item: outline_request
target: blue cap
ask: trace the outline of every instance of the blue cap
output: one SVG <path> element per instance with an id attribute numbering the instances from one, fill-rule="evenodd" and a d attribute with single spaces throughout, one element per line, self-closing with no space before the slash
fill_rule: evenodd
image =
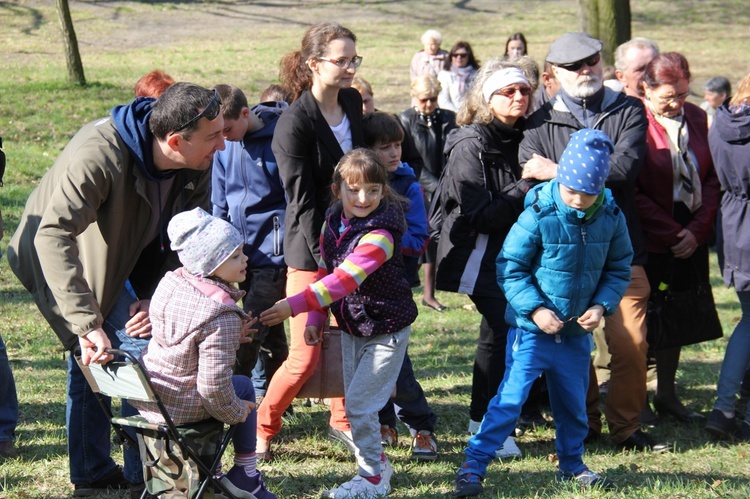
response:
<path id="1" fill-rule="evenodd" d="M 558 163 L 557 182 L 571 189 L 593 195 L 601 193 L 609 173 L 609 159 L 614 149 L 614 145 L 610 138 L 602 131 L 593 129 L 582 129 L 571 135 L 570 140 Z"/>

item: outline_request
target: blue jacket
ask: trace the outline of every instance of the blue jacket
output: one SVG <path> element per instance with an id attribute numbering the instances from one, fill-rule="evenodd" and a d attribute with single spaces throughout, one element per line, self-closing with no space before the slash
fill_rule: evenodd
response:
<path id="1" fill-rule="evenodd" d="M 597 304 L 604 307 L 606 316 L 614 313 L 630 281 L 633 252 L 624 215 L 615 203 L 609 190 L 605 188 L 605 200 L 587 221 L 585 213 L 564 204 L 559 193 L 559 184 L 555 180 L 538 185 L 528 192 L 525 200 L 526 208 L 511 229 L 497 258 L 497 272 L 498 282 L 508 301 L 505 317 L 509 325 L 535 333 L 544 334 L 531 319 L 531 313 L 540 306 L 550 309 L 563 321 L 581 315 L 590 307 Z M 587 332 L 575 321 L 567 322 L 559 334 L 579 335 Z"/>
<path id="2" fill-rule="evenodd" d="M 275 109 L 264 107 L 253 109 L 265 123 L 264 128 L 245 135 L 242 142 L 226 142 L 225 150 L 216 152 L 213 161 L 211 198 L 214 216 L 227 220 L 240 231 L 245 241 L 244 252 L 249 257 L 248 268 L 285 267 L 282 246 L 286 205 L 285 192 L 279 174 L 275 157 L 271 149 L 272 138 L 279 116 Z"/>
<path id="3" fill-rule="evenodd" d="M 406 221 L 406 231 L 402 237 L 401 246 L 403 255 L 417 256 L 424 253 L 428 239 L 427 217 L 422 190 L 413 170 L 409 165 L 403 163 L 393 172 L 389 173 L 389 182 L 392 188 L 400 195 L 408 199 L 409 205 L 404 214 Z"/>

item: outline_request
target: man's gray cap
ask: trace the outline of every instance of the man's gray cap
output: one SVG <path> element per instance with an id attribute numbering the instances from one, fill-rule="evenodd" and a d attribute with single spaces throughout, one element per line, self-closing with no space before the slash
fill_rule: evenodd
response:
<path id="1" fill-rule="evenodd" d="M 603 46 L 601 41 L 584 32 L 568 32 L 561 36 L 552 43 L 546 60 L 551 63 L 557 65 L 569 64 L 586 59 L 600 52 Z"/>

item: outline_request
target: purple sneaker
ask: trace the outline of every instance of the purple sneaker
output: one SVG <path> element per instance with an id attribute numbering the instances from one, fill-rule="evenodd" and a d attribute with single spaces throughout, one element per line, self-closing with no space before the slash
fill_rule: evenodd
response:
<path id="1" fill-rule="evenodd" d="M 257 473 L 254 477 L 248 477 L 243 467 L 237 466 L 233 466 L 226 475 L 230 482 L 238 488 L 251 493 L 258 499 L 276 499 L 276 495 L 269 491 L 267 489 L 259 471 Z"/>

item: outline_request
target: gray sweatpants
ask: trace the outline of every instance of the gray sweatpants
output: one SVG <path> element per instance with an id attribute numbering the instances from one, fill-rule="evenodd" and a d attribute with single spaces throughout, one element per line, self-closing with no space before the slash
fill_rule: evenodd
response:
<path id="1" fill-rule="evenodd" d="M 380 458 L 383 451 L 381 443 L 380 427 L 378 412 L 386 403 L 390 397 L 395 386 L 407 348 L 411 329 L 410 326 L 396 333 L 369 337 L 357 337 L 347 334 L 342 334 L 342 356 L 346 413 L 351 425 L 352 437 L 357 450 L 356 457 L 360 475 L 371 476 L 380 474 Z"/>

